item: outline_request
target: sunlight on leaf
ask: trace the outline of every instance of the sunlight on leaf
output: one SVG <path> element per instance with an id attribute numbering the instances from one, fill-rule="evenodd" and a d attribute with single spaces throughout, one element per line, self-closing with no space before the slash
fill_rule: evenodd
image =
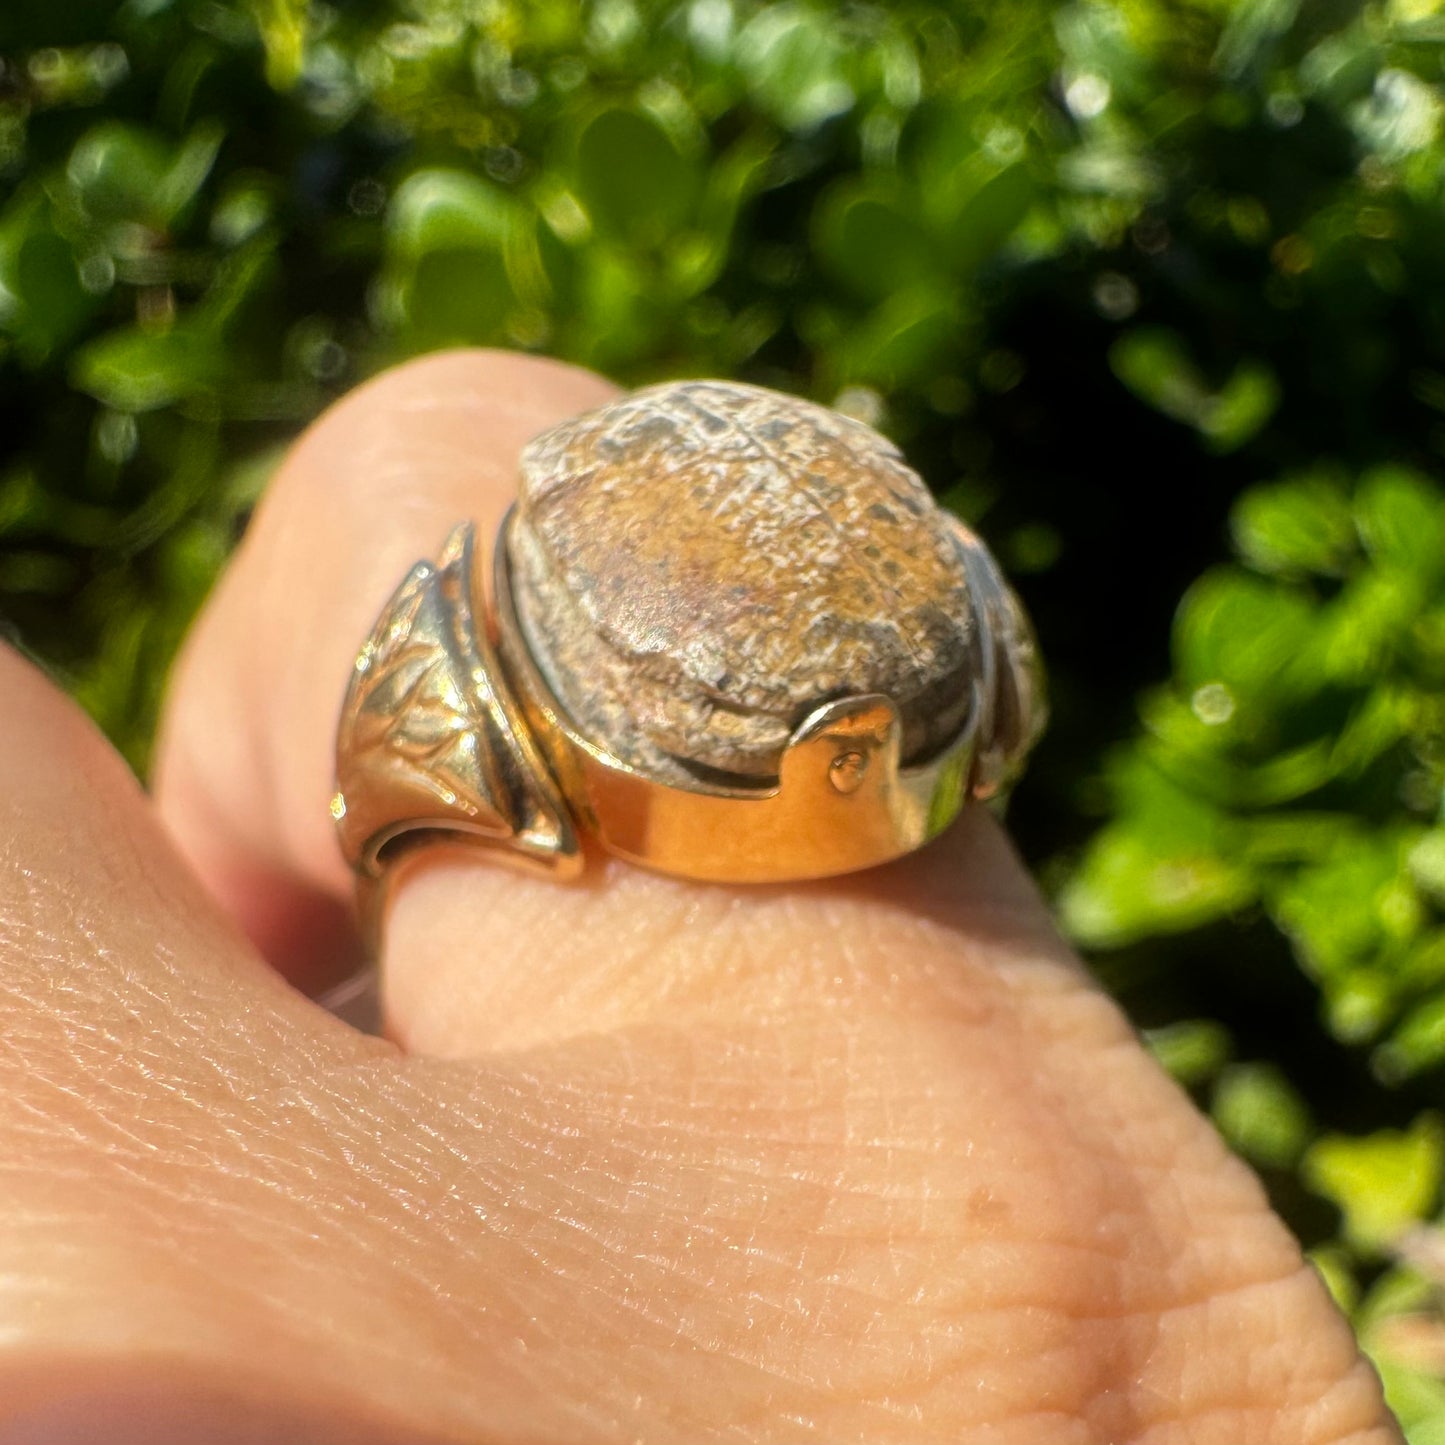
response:
<path id="1" fill-rule="evenodd" d="M 1445 1159 L 1445 1130 L 1434 1115 L 1423 1115 L 1407 1133 L 1385 1130 L 1366 1137 L 1326 1136 L 1312 1146 L 1304 1161 L 1304 1178 L 1343 1211 L 1348 1237 L 1367 1249 L 1383 1249 L 1429 1213 L 1438 1202 Z"/>

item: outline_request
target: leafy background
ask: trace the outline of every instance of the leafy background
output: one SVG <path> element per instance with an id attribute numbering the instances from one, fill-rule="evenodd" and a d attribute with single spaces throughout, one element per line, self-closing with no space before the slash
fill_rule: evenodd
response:
<path id="1" fill-rule="evenodd" d="M 1012 808 L 1015 830 L 1072 932 L 1163 1058 L 1255 1168 L 1357 1325 L 1415 1445 L 1445 1445 L 1445 490 L 1445 7 L 1437 0 L 1075 0 L 904 0 L 888 4 L 731 0 L 356 0 L 337 6 L 281 0 L 5 0 L 0 19 L 0 611 L 13 635 L 58 671 L 142 771 L 166 664 L 288 437 L 335 394 L 388 361 L 450 343 L 496 343 L 559 354 L 632 383 L 689 373 L 735 375 L 819 397 L 888 430 L 947 501 L 987 534 L 1026 595 L 1051 662 L 1056 722 Z"/>

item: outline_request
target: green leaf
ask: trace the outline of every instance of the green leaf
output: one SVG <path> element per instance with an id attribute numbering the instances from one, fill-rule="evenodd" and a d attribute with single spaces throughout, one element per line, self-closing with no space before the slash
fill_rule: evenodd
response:
<path id="1" fill-rule="evenodd" d="M 208 122 L 197 126 L 187 137 L 175 153 L 153 199 L 155 213 L 168 222 L 179 218 L 199 193 L 211 173 L 224 138 L 224 129 L 218 124 Z"/>
<path id="2" fill-rule="evenodd" d="M 1205 574 L 1185 595 L 1175 621 L 1172 651 L 1180 690 L 1192 694 L 1204 686 L 1222 685 L 1236 706 L 1270 708 L 1318 689 L 1321 681 L 1312 660 L 1318 655 L 1321 632 L 1315 608 L 1308 596 L 1280 584 L 1231 568 L 1219 568 Z"/>
<path id="3" fill-rule="evenodd" d="M 402 318 L 414 345 L 421 347 L 506 342 L 509 322 L 520 307 L 541 307 L 551 296 L 538 249 L 535 216 L 519 199 L 492 183 L 456 169 L 432 168 L 413 173 L 397 190 L 387 215 L 387 245 Z"/>
<path id="4" fill-rule="evenodd" d="M 1209 401 L 1208 393 L 1181 337 L 1173 331 L 1159 327 L 1141 327 L 1125 332 L 1109 350 L 1109 362 L 1115 374 L 1132 393 L 1163 414 L 1190 424 L 1198 424 Z"/>
<path id="5" fill-rule="evenodd" d="M 1151 84 L 1150 56 L 1137 31 L 1157 20 L 1146 6 L 1121 7 L 1086 4 L 1059 7 L 1055 24 L 1059 45 L 1074 69 L 1106 78 L 1114 89 L 1144 90 Z"/>
<path id="6" fill-rule="evenodd" d="M 86 291 L 81 281 L 75 255 L 69 243 L 37 217 L 38 224 L 27 230 L 19 244 L 7 277 L 0 271 L 0 282 L 4 282 L 19 305 L 5 327 L 15 336 L 23 360 L 35 366 L 72 341 L 96 309 L 96 299 Z"/>
<path id="7" fill-rule="evenodd" d="M 418 343 L 427 348 L 455 345 L 495 344 L 504 341 L 506 323 L 514 302 L 502 257 L 474 252 L 436 252 L 422 258 L 413 272 L 408 297 L 408 318 Z"/>
<path id="8" fill-rule="evenodd" d="M 397 188 L 387 213 L 387 241 L 393 252 L 415 260 L 436 251 L 504 251 L 518 223 L 520 206 L 514 197 L 495 184 L 464 171 L 430 167 L 413 173 Z"/>
<path id="9" fill-rule="evenodd" d="M 1237 0 L 1220 36 L 1215 53 L 1215 64 L 1226 75 L 1238 77 L 1254 64 L 1270 44 L 1289 30 L 1299 9 L 1301 0 Z"/>
<path id="10" fill-rule="evenodd" d="M 673 264 L 685 294 L 696 295 L 714 283 L 739 247 L 738 226 L 747 203 L 767 184 L 769 167 L 777 157 L 777 138 L 759 128 L 747 132 L 714 159 L 705 174 L 702 193 L 697 204 L 695 245 L 686 265 Z"/>
<path id="11" fill-rule="evenodd" d="M 1233 912 L 1254 899 L 1255 884 L 1249 874 L 1219 857 L 1203 838 L 1198 852 L 1164 855 L 1126 823 L 1105 828 L 1091 842 L 1082 863 L 1057 900 L 1063 926 L 1071 938 L 1082 947 L 1115 948 L 1146 937 L 1189 931 Z"/>
<path id="12" fill-rule="evenodd" d="M 1319 1274 L 1329 1293 L 1342 1312 L 1351 1313 L 1359 1302 L 1360 1288 L 1352 1266 L 1353 1262 L 1347 1250 L 1337 1245 L 1325 1245 L 1308 1252 L 1307 1258 Z"/>
<path id="13" fill-rule="evenodd" d="M 1303 960 L 1316 977 L 1344 979 L 1351 971 L 1374 960 L 1387 947 L 1408 944 L 1418 933 L 1424 920 L 1402 870 L 1405 845 L 1393 834 L 1352 832 L 1341 837 L 1334 856 L 1301 867 L 1274 888 L 1269 905 L 1280 926 L 1292 937 Z"/>
<path id="14" fill-rule="evenodd" d="M 1380 1075 L 1388 1081 L 1396 1084 L 1435 1068 L 1445 1061 L 1445 989 L 1438 994 L 1413 1008 L 1395 1030 L 1389 1040 L 1375 1051 L 1373 1062 Z"/>
<path id="15" fill-rule="evenodd" d="M 1424 477 L 1402 468 L 1390 467 L 1376 469 L 1363 477 L 1355 498 L 1355 510 L 1361 535 L 1374 563 L 1382 570 L 1397 572 L 1425 587 L 1435 588 L 1445 576 L 1445 493 Z"/>
<path id="16" fill-rule="evenodd" d="M 1445 908 L 1445 827 L 1436 827 L 1428 832 L 1411 848 L 1408 858 L 1408 867 L 1416 886 L 1438 907 Z"/>
<path id="17" fill-rule="evenodd" d="M 1435 1291 L 1430 1282 L 1415 1271 L 1395 1266 L 1381 1273 L 1355 1311 L 1357 1325 L 1366 1337 L 1374 1335 L 1378 1328 L 1403 1315 L 1416 1313 L 1430 1306 L 1434 1299 Z"/>
<path id="18" fill-rule="evenodd" d="M 606 369 L 627 365 L 648 352 L 662 326 L 661 309 L 650 286 L 656 275 L 640 256 L 620 248 L 595 247 L 586 252 L 577 279 L 578 310 L 573 319 L 581 339 L 576 355 L 595 367 Z"/>
<path id="19" fill-rule="evenodd" d="M 1274 370 L 1264 363 L 1246 360 L 1238 364 L 1221 390 L 1206 402 L 1198 424 L 1212 450 L 1221 453 L 1234 451 L 1249 441 L 1264 427 L 1279 406 L 1280 390 Z"/>
<path id="20" fill-rule="evenodd" d="M 1384 1130 L 1365 1137 L 1330 1135 L 1313 1144 L 1304 1159 L 1303 1174 L 1309 1186 L 1335 1203 L 1342 1210 L 1347 1237 L 1360 1248 L 1376 1252 L 1387 1248 L 1434 1209 L 1438 1201 L 1445 1162 L 1445 1132 L 1435 1115 L 1422 1115 L 1408 1132 Z"/>
<path id="21" fill-rule="evenodd" d="M 1241 1063 L 1227 1067 L 1216 1083 L 1212 1105 L 1213 1120 L 1231 1147 L 1255 1164 L 1275 1168 L 1289 1167 L 1297 1161 L 1309 1141 L 1311 1126 L 1307 1105 L 1277 1066 L 1266 1063 Z"/>
<path id="22" fill-rule="evenodd" d="M 1395 1012 L 1396 1004 L 1391 979 L 1386 971 L 1370 966 L 1324 979 L 1326 1024 L 1331 1034 L 1343 1044 L 1359 1046 L 1378 1038 Z"/>
<path id="23" fill-rule="evenodd" d="M 1357 688 L 1378 684 L 1396 672 L 1410 645 L 1411 635 L 1421 619 L 1421 586 L 1402 569 L 1374 567 L 1360 570 L 1348 578 L 1338 595 L 1321 611 L 1321 646 L 1317 655 L 1322 677 Z"/>
<path id="24" fill-rule="evenodd" d="M 1438 1287 L 1423 1272 L 1397 1267 L 1386 1270 L 1351 1312 L 1362 1343 L 1380 1373 L 1387 1404 L 1405 1430 L 1410 1445 L 1440 1445 L 1445 1436 L 1445 1380 L 1432 1363 L 1445 1339 L 1445 1326 L 1439 1307 Z"/>
<path id="25" fill-rule="evenodd" d="M 1445 1385 L 1426 1371 L 1416 1371 L 1417 1380 L 1408 1387 L 1386 1379 L 1387 1400 L 1392 1410 L 1407 1428 L 1409 1445 L 1445 1445 Z"/>
<path id="26" fill-rule="evenodd" d="M 267 81 L 277 90 L 289 90 L 300 77 L 304 63 L 309 0 L 248 0 L 265 48 Z"/>
<path id="27" fill-rule="evenodd" d="M 949 215 L 939 218 L 943 248 L 951 270 L 959 277 L 969 278 L 988 262 L 996 259 L 1018 230 L 1039 197 L 1041 191 L 1027 163 L 1022 161 L 1001 167 L 988 163 L 974 162 L 975 180 L 962 196 L 955 194 Z"/>
<path id="28" fill-rule="evenodd" d="M 1109 358 L 1113 371 L 1130 391 L 1160 412 L 1195 428 L 1212 451 L 1232 452 L 1253 438 L 1272 416 L 1281 396 L 1273 368 L 1254 360 L 1240 360 L 1218 392 L 1211 389 L 1196 366 L 1182 337 L 1165 327 L 1139 327 L 1125 333 L 1110 347 Z"/>
<path id="29" fill-rule="evenodd" d="M 1215 1076 L 1229 1059 L 1231 1048 L 1230 1036 L 1223 1026 L 1211 1020 L 1185 1020 L 1177 1023 L 1143 1031 L 1144 1043 L 1156 1060 L 1176 1081 L 1188 1087 L 1197 1085 Z"/>
<path id="30" fill-rule="evenodd" d="M 226 360 L 215 336 L 197 326 L 182 323 L 162 332 L 135 327 L 126 328 L 97 337 L 77 353 L 72 367 L 75 385 L 120 412 L 146 412 L 166 406 L 188 397 L 211 390 L 221 382 Z"/>
<path id="31" fill-rule="evenodd" d="M 814 222 L 814 245 L 821 263 L 858 296 L 875 302 L 904 287 L 941 282 L 939 259 L 917 219 L 904 211 L 901 197 L 873 184 L 851 179 L 825 192 Z"/>
<path id="32" fill-rule="evenodd" d="M 1087 947 L 1117 947 L 1147 936 L 1185 931 L 1225 916 L 1255 900 L 1257 885 L 1252 873 L 1237 861 L 1231 825 L 1207 801 L 1173 783 L 1136 751 L 1119 763 L 1113 779 L 1118 819 L 1097 833 L 1056 901 L 1064 928 L 1075 941 Z"/>
<path id="33" fill-rule="evenodd" d="M 835 16 L 822 7 L 786 1 L 761 8 L 739 34 L 736 50 L 738 65 L 760 107 L 777 119 L 787 130 L 810 132 L 826 121 L 853 108 L 857 98 L 847 64 L 848 53 L 839 36 Z"/>
<path id="34" fill-rule="evenodd" d="M 650 113 L 615 106 L 598 112 L 586 122 L 576 140 L 575 192 L 599 234 L 644 246 L 656 246 L 668 239 L 694 212 L 702 178 L 692 159 L 681 152 L 671 135 Z"/>
<path id="35" fill-rule="evenodd" d="M 925 287 L 895 293 L 880 303 L 856 329 L 842 355 L 843 381 L 872 383 L 886 390 L 906 385 L 942 367 L 948 354 L 962 347 L 967 335 L 950 296 Z"/>
<path id="36" fill-rule="evenodd" d="M 106 121 L 87 130 L 71 151 L 66 173 L 80 203 L 91 218 L 103 222 L 127 221 L 148 222 L 156 216 L 156 201 L 173 161 L 169 145 L 156 132 L 128 122 Z"/>
<path id="37" fill-rule="evenodd" d="M 66 173 L 79 204 L 93 221 L 109 224 L 126 221 L 161 229 L 175 221 L 198 194 L 213 168 L 225 131 L 212 121 L 198 125 L 178 148 L 157 132 L 128 122 L 112 121 L 94 126 L 83 135 L 71 151 Z"/>

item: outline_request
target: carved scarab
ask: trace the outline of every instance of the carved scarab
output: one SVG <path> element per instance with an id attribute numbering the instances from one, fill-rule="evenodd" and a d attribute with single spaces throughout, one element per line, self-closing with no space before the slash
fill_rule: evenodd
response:
<path id="1" fill-rule="evenodd" d="M 985 796 L 999 785 L 1032 741 L 1042 719 L 1032 640 L 1021 613 L 984 546 L 942 508 L 888 440 L 858 421 L 821 406 L 755 386 L 691 380 L 647 388 L 544 432 L 522 454 L 519 500 L 508 535 L 512 599 L 529 653 L 553 693 L 584 735 L 631 768 L 674 786 L 760 786 L 776 781 L 783 752 L 804 717 L 834 699 L 882 693 L 900 714 L 902 766 L 923 762 L 971 727 L 977 736 L 972 791 Z"/>

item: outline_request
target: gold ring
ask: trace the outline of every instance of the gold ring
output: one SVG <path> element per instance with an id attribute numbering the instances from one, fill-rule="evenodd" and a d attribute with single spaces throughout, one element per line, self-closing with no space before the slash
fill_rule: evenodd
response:
<path id="1" fill-rule="evenodd" d="M 1041 668 L 1025 614 L 983 543 L 943 509 L 882 435 L 829 409 L 757 387 L 708 381 L 650 387 L 544 432 L 523 451 L 519 500 L 499 527 L 488 600 L 472 523 L 458 525 L 435 562 L 418 562 L 394 594 L 357 657 L 339 723 L 334 814 L 346 859 L 372 885 L 402 856 L 439 839 L 474 843 L 506 862 L 566 879 L 581 871 L 583 833 L 632 863 L 691 879 L 751 883 L 818 878 L 870 867 L 914 850 L 945 829 L 968 800 L 997 796 L 1014 777 L 1045 722 Z"/>

